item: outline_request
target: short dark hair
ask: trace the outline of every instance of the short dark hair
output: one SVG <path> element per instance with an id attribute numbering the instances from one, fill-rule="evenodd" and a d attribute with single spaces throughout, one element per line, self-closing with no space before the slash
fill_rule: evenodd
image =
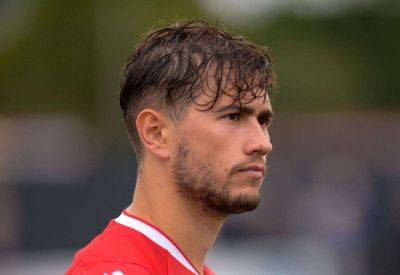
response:
<path id="1" fill-rule="evenodd" d="M 143 148 L 135 123 L 138 114 L 145 108 L 154 108 L 161 111 L 174 121 L 180 121 L 190 103 L 195 102 L 197 97 L 203 93 L 210 97 L 210 101 L 205 105 L 196 104 L 203 110 L 210 110 L 222 95 L 227 93 L 223 78 L 228 79 L 235 90 L 234 95 L 228 94 L 236 102 L 241 103 L 245 92 L 253 91 L 253 98 L 271 96 L 275 81 L 269 56 L 265 47 L 261 47 L 247 41 L 243 38 L 233 36 L 220 28 L 208 25 L 204 20 L 194 20 L 187 22 L 180 22 L 148 33 L 128 59 L 121 83 L 120 104 L 127 129 L 139 161 L 141 157 Z M 215 82 L 211 85 L 214 89 L 210 95 L 210 80 Z"/>

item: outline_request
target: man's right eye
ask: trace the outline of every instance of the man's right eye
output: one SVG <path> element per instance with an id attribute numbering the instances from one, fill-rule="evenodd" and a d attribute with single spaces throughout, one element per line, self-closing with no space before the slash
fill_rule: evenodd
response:
<path id="1" fill-rule="evenodd" d="M 238 121 L 240 118 L 240 113 L 230 113 L 232 114 L 228 114 L 227 117 L 232 121 Z"/>

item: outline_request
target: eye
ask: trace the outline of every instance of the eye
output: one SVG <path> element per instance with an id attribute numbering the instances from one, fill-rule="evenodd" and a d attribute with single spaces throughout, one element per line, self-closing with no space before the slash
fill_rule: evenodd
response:
<path id="1" fill-rule="evenodd" d="M 230 113 L 232 114 L 228 114 L 227 117 L 232 121 L 238 121 L 240 118 L 240 113 Z"/>
<path id="2" fill-rule="evenodd" d="M 261 116 L 257 118 L 258 121 L 261 126 L 270 127 L 270 125 L 271 119 L 269 117 L 265 116 Z"/>

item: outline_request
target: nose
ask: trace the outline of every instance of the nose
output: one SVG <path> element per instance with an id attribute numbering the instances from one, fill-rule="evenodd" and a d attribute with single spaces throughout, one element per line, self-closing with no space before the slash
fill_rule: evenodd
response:
<path id="1" fill-rule="evenodd" d="M 246 134 L 247 138 L 244 144 L 244 152 L 249 155 L 257 154 L 261 156 L 265 156 L 269 154 L 272 150 L 273 148 L 268 131 L 268 129 L 266 129 L 262 128 L 258 123 L 256 125 L 252 125 L 251 130 L 249 129 Z"/>

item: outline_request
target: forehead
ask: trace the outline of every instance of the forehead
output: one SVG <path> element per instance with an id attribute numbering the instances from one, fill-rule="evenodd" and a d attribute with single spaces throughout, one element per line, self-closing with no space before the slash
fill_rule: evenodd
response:
<path id="1" fill-rule="evenodd" d="M 214 109 L 220 109 L 224 107 L 226 107 L 237 104 L 241 106 L 250 106 L 262 108 L 266 108 L 271 109 L 271 105 L 267 92 L 264 90 L 256 89 L 256 91 L 249 91 L 245 92 L 238 98 L 235 96 L 223 94 L 220 98 L 217 103 L 214 107 Z"/>
<path id="2" fill-rule="evenodd" d="M 228 63 L 220 67 L 214 62 L 209 65 L 206 71 L 201 85 L 198 87 L 196 95 L 194 99 L 194 105 L 197 110 L 210 110 L 221 109 L 221 107 L 236 104 L 240 106 L 258 105 L 271 110 L 271 106 L 268 93 L 263 83 L 264 77 L 262 73 L 258 70 L 249 71 L 245 74 L 237 68 L 234 68 Z"/>
<path id="3" fill-rule="evenodd" d="M 266 91 L 259 88 L 257 88 L 250 91 L 242 92 L 240 93 L 233 89 L 221 92 L 220 94 L 212 93 L 213 94 L 205 93 L 201 94 L 195 101 L 194 108 L 205 111 L 223 111 L 231 106 L 236 106 L 245 107 L 253 109 L 257 111 L 261 111 L 268 110 L 272 112 L 272 108 L 268 94 Z"/>

